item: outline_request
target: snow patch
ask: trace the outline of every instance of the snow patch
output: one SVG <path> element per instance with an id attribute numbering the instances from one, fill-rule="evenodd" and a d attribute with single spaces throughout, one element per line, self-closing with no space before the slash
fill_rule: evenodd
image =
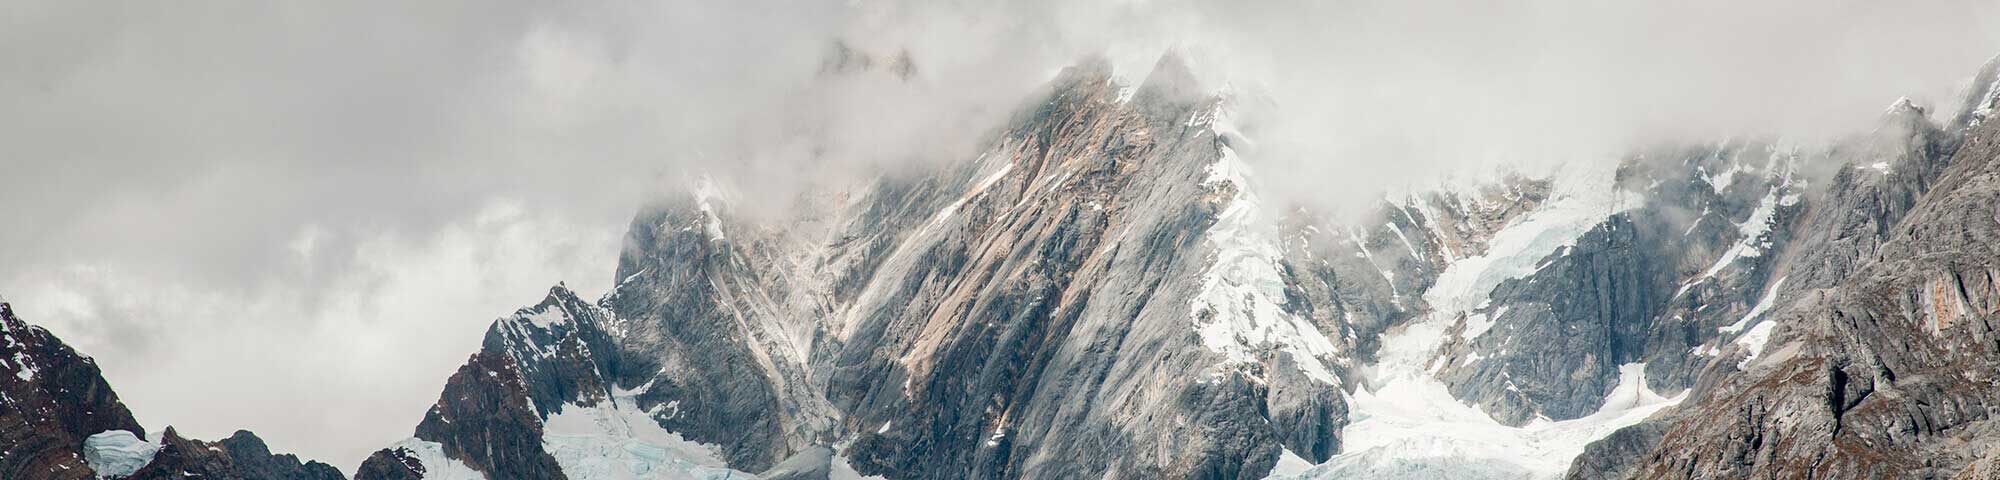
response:
<path id="1" fill-rule="evenodd" d="M 832 459 L 829 472 L 828 480 L 887 480 L 882 476 L 874 476 L 862 475 L 852 467 L 847 457 L 843 455 L 835 454 Z"/>
<path id="2" fill-rule="evenodd" d="M 551 305 L 542 310 L 517 314 L 514 318 L 526 321 L 540 328 L 547 329 L 557 325 L 566 324 L 571 317 L 559 306 Z"/>
<path id="3" fill-rule="evenodd" d="M 1733 163 L 1727 170 L 1715 175 L 1704 175 L 1703 178 L 1711 187 L 1714 193 L 1721 194 L 1732 184 L 1734 177 L 1737 173 L 1742 172 L 1744 168 L 1741 163 Z"/>
<path id="4" fill-rule="evenodd" d="M 1781 277 L 1768 289 L 1758 303 L 1738 321 L 1730 325 L 1718 328 L 1718 333 L 1729 334 L 1741 331 L 1753 321 L 1767 311 L 1771 307 L 1780 288 L 1787 277 Z"/>
<path id="5" fill-rule="evenodd" d="M 85 463 L 102 478 L 121 478 L 131 475 L 152 461 L 160 448 L 160 444 L 140 439 L 130 431 L 122 430 L 109 430 L 88 436 L 83 443 Z"/>
<path id="6" fill-rule="evenodd" d="M 1490 314 L 1474 313 L 1466 315 L 1466 327 L 1461 334 L 1462 338 L 1468 340 L 1475 339 L 1492 328 L 1504 315 L 1509 307 L 1503 305 Z"/>
<path id="7" fill-rule="evenodd" d="M 1748 353 L 1737 365 L 1738 369 L 1747 369 L 1752 362 L 1760 357 L 1777 323 L 1774 319 L 1758 323 L 1734 341 Z M 1764 315 L 1772 306 L 1785 279 L 1781 276 L 1766 292 L 1759 302 L 1743 318 L 1731 325 L 1719 328 L 1719 333 L 1732 333 L 1743 330 L 1746 325 Z"/>
<path id="8" fill-rule="evenodd" d="M 1734 342 L 1744 348 L 1747 353 L 1746 357 L 1737 363 L 1737 368 L 1741 370 L 1746 369 L 1760 356 L 1765 345 L 1768 341 L 1776 322 L 1764 322 L 1757 324 Z"/>
<path id="9" fill-rule="evenodd" d="M 30 363 L 24 352 L 17 351 L 13 359 L 19 368 L 16 374 L 17 378 L 23 382 L 32 382 L 38 370 L 34 365 Z M 10 336 L 9 340 L 12 340 Z"/>
<path id="10" fill-rule="evenodd" d="M 19 368 L 15 376 L 23 382 L 31 382 L 38 371 L 27 355 L 25 345 L 15 338 L 15 334 L 5 322 L 0 322 L 0 341 L 4 341 L 4 346 L 15 351 L 10 359 Z M 1 361 L 0 366 L 5 364 Z"/>
<path id="11" fill-rule="evenodd" d="M 1758 206 L 1745 221 L 1737 225 L 1740 239 L 1708 269 L 1698 278 L 1703 279 L 1712 277 L 1740 258 L 1752 258 L 1762 256 L 1764 248 L 1770 246 L 1770 240 L 1765 236 L 1770 230 L 1776 208 L 1781 201 L 1777 193 L 1779 187 L 1774 187 L 1760 202 Z M 1794 203 L 1793 197 L 1789 195 L 1785 197 Z"/>

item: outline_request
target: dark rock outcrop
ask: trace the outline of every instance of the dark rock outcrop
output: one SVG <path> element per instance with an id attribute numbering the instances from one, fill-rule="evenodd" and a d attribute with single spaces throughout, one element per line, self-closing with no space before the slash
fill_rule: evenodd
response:
<path id="1" fill-rule="evenodd" d="M 490 476 L 526 479 L 566 479 L 553 458 L 542 449 L 541 420 L 523 392 L 527 390 L 521 372 L 512 359 L 485 351 L 476 354 L 448 380 L 441 399 L 427 414 L 416 430 L 415 437 L 444 445 L 447 454 Z"/>
<path id="2" fill-rule="evenodd" d="M 337 469 L 330 465 L 315 461 L 302 462 L 293 454 L 273 454 L 261 438 L 246 430 L 239 430 L 231 436 L 216 442 L 228 455 L 242 477 L 254 479 L 340 480 L 346 478 Z"/>
<path id="3" fill-rule="evenodd" d="M 232 461 L 231 456 L 220 448 L 213 448 L 207 443 L 182 437 L 170 426 L 162 435 L 159 449 L 151 462 L 134 473 L 128 478 L 144 480 L 162 480 L 188 478 L 208 478 L 229 479 L 244 478 Z"/>
<path id="4" fill-rule="evenodd" d="M 107 431 L 122 430 L 142 439 L 146 434 L 102 377 L 93 360 L 69 347 L 46 330 L 15 317 L 11 304 L 0 301 L 0 438 L 0 478 L 43 479 L 90 479 L 99 476 L 86 461 L 85 439 Z M 300 463 L 294 454 L 272 454 L 262 440 L 247 431 L 241 431 L 217 444 L 184 438 L 170 427 L 161 436 L 159 448 L 150 462 L 124 478 L 143 479 L 210 478 L 236 480 L 337 480 L 345 477 L 332 466 L 317 462 Z"/>
<path id="5" fill-rule="evenodd" d="M 430 468 L 408 450 L 395 448 L 389 448 L 373 452 L 359 467 L 354 478 L 358 480 L 422 480 Z"/>
<path id="6" fill-rule="evenodd" d="M 73 350 L 46 330 L 26 323 L 14 315 L 11 304 L 0 302 L 0 478 L 88 479 L 93 475 L 80 451 L 86 437 L 108 430 L 125 430 L 143 437 L 144 431 L 102 377 L 93 360 Z"/>

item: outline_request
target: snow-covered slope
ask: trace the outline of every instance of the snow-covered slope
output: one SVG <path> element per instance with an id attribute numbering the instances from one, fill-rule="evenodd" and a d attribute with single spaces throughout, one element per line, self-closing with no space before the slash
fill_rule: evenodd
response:
<path id="1" fill-rule="evenodd" d="M 1584 445 L 1674 403 L 1646 389 L 1642 364 L 1622 367 L 1619 386 L 1606 398 L 1606 406 L 1593 416 L 1560 422 L 1541 420 L 1519 428 L 1500 424 L 1487 413 L 1454 397 L 1433 367 L 1441 346 L 1454 335 L 1478 336 L 1473 327 L 1451 332 L 1461 319 L 1468 325 L 1491 324 L 1476 308 L 1486 307 L 1490 292 L 1503 281 L 1531 274 L 1544 258 L 1563 249 L 1611 215 L 1636 206 L 1644 200 L 1616 189 L 1612 171 L 1578 168 L 1556 182 L 1556 194 L 1545 204 L 1494 234 L 1482 254 L 1452 262 L 1423 297 L 1434 310 L 1425 317 L 1386 334 L 1376 363 L 1363 370 L 1365 382 L 1352 396 L 1349 410 L 1352 421 L 1342 432 L 1345 450 L 1332 460 L 1289 478 L 1553 478 L 1561 475 Z"/>

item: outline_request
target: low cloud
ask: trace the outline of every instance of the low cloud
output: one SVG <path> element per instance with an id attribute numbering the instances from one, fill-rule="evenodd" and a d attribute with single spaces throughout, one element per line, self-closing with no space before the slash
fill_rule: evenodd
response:
<path id="1" fill-rule="evenodd" d="M 1225 2 L 1198 0 L 1079 2 L 617 2 L 582 5 L 513 1 L 254 3 L 203 0 L 154 6 L 32 1 L 0 6 L 0 11 L 0 223 L 0 289 L 27 316 L 97 357 L 143 421 L 213 438 L 247 426 L 285 449 L 350 468 L 368 451 L 406 435 L 490 319 L 534 302 L 557 280 L 591 294 L 607 288 L 625 221 L 648 198 L 676 193 L 701 174 L 729 181 L 751 207 L 815 185 L 964 159 L 1036 86 L 1084 55 L 1108 55 L 1125 81 L 1137 82 L 1167 49 L 1186 52 L 1208 84 L 1237 95 L 1237 118 L 1257 145 L 1251 157 L 1276 195 L 1335 208 L 1447 172 L 1613 159 L 1636 144 L 1737 135 L 1818 139 L 1869 127 L 1882 107 L 1903 94 L 1932 105 L 1948 104 L 1978 66 L 2000 49 L 1999 7 L 1983 1 L 1693 3 L 1536 1 L 1487 6 L 1439 2 Z M 836 42 L 872 58 L 877 68 L 838 76 L 823 71 Z M 907 54 L 915 75 L 879 68 Z"/>

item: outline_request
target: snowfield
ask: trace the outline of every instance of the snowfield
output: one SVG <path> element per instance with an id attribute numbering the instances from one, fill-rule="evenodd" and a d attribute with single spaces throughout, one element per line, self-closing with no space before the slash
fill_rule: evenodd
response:
<path id="1" fill-rule="evenodd" d="M 1210 168 L 1206 185 L 1233 184 L 1237 192 L 1207 235 L 1217 257 L 1202 275 L 1201 292 L 1191 303 L 1196 329 L 1205 347 L 1228 357 L 1232 363 L 1258 363 L 1262 349 L 1273 348 L 1288 353 L 1310 379 L 1337 386 L 1341 383 L 1321 359 L 1335 357 L 1338 349 L 1310 322 L 1282 310 L 1286 286 L 1278 268 L 1282 253 L 1278 248 L 1276 227 L 1269 222 L 1250 184 L 1248 166 L 1228 147 L 1222 147 L 1222 158 Z"/>

